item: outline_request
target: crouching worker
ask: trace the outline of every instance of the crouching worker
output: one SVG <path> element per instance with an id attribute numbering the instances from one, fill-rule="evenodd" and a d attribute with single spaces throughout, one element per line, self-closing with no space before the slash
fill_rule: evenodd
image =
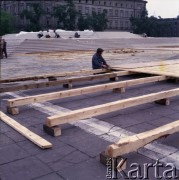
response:
<path id="1" fill-rule="evenodd" d="M 110 67 L 106 62 L 102 56 L 102 54 L 104 50 L 100 48 L 99 47 L 94 55 L 93 54 L 92 61 L 92 68 L 95 69 L 102 69 L 102 68 L 110 70 L 111 68 Z"/>

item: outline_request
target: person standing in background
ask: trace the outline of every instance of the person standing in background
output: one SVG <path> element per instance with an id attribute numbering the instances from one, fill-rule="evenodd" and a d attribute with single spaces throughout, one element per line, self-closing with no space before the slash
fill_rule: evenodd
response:
<path id="1" fill-rule="evenodd" d="M 3 59 L 3 40 L 1 36 L 0 37 L 0 59 Z"/>
<path id="2" fill-rule="evenodd" d="M 6 59 L 7 57 L 7 41 L 6 43 L 5 39 L 3 39 L 3 54 L 4 52 Z"/>

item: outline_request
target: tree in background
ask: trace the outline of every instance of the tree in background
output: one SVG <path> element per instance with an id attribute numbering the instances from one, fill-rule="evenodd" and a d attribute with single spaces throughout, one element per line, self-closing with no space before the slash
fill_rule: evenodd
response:
<path id="1" fill-rule="evenodd" d="M 148 18 L 148 14 L 147 10 L 144 10 L 141 14 L 141 16 L 137 18 L 135 17 L 131 17 L 130 20 L 133 28 L 133 32 L 137 34 L 141 34 L 145 33 L 148 35 L 146 36 L 155 37 L 160 37 L 164 36 L 169 37 L 167 36 L 172 36 L 172 34 L 171 27 L 169 22 L 163 21 L 163 19 L 159 16 L 158 18 L 153 16 L 149 17 Z"/>
<path id="2" fill-rule="evenodd" d="M 40 20 L 43 14 L 45 13 L 40 3 L 31 3 L 33 4 L 29 4 L 31 5 L 29 6 L 33 8 L 30 10 L 24 10 L 21 14 L 21 18 L 25 18 L 24 17 L 29 20 L 30 20 L 30 23 L 27 28 L 28 31 L 39 31 L 41 29 L 40 26 Z"/>
<path id="3" fill-rule="evenodd" d="M 67 16 L 66 7 L 65 5 L 59 5 L 59 6 L 54 8 L 54 11 L 53 16 L 57 18 L 58 20 L 58 28 L 63 28 L 64 26 L 64 17 L 66 17 Z"/>
<path id="4" fill-rule="evenodd" d="M 89 16 L 85 17 L 84 18 L 81 14 L 78 19 L 77 26 L 80 31 L 84 31 L 86 29 L 90 29 L 91 27 L 91 17 Z"/>
<path id="5" fill-rule="evenodd" d="M 60 5 L 54 9 L 54 18 L 55 16 L 58 20 L 58 27 L 61 28 L 68 30 L 74 30 L 77 28 L 80 30 L 90 29 L 94 29 L 96 31 L 102 31 L 106 29 L 108 20 L 107 19 L 107 12 L 105 11 L 102 13 L 98 13 L 93 12 L 92 15 L 88 15 L 85 17 L 80 13 L 76 11 L 76 9 L 73 0 L 67 0 L 67 4 L 65 5 Z"/>
<path id="6" fill-rule="evenodd" d="M 79 14 L 76 10 L 75 7 L 73 0 L 67 0 L 67 4 L 65 5 L 60 5 L 54 9 L 54 14 L 53 14 L 58 20 L 58 26 L 61 28 L 63 28 L 67 30 L 75 30 L 76 26 L 77 18 Z"/>
<path id="7" fill-rule="evenodd" d="M 105 11 L 102 13 L 98 13 L 98 14 L 95 12 L 92 13 L 91 20 L 91 26 L 93 30 L 98 31 L 104 31 L 107 27 L 107 23 L 108 21 L 107 16 L 107 12 Z"/>
<path id="8" fill-rule="evenodd" d="M 78 20 L 78 28 L 79 30 L 92 29 L 95 31 L 104 31 L 107 27 L 107 21 L 108 23 L 107 17 L 107 13 L 105 10 L 103 13 L 99 13 L 93 12 L 92 15 L 88 15 L 88 16 L 84 18 L 81 14 Z"/>
<path id="9" fill-rule="evenodd" d="M 148 28 L 148 13 L 146 9 L 141 13 L 140 17 L 136 18 L 137 17 L 131 17 L 130 20 L 133 28 L 133 32 L 137 34 L 148 33 L 146 32 Z"/>
<path id="10" fill-rule="evenodd" d="M 12 24 L 13 18 L 10 14 L 6 13 L 8 12 L 0 11 L 0 36 L 14 32 L 13 31 L 13 26 Z"/>

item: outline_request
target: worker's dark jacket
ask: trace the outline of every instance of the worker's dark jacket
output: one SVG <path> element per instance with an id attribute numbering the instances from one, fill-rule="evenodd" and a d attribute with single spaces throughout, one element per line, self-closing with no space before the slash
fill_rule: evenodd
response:
<path id="1" fill-rule="evenodd" d="M 93 55 L 92 62 L 92 68 L 95 69 L 101 69 L 102 67 L 102 65 L 107 65 L 106 61 L 104 59 L 101 55 L 98 55 L 97 53 Z"/>
<path id="2" fill-rule="evenodd" d="M 3 50 L 6 50 L 7 42 L 5 42 L 7 41 L 3 42 Z"/>

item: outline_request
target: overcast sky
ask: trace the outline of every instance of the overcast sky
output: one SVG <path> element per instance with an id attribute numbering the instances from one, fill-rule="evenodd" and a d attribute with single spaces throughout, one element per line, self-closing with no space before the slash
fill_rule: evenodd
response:
<path id="1" fill-rule="evenodd" d="M 156 16 L 161 16 L 163 18 L 173 18 L 178 16 L 179 14 L 179 0 L 147 0 L 148 4 L 147 2 L 147 9 L 149 13 L 149 16 L 153 15 Z"/>

